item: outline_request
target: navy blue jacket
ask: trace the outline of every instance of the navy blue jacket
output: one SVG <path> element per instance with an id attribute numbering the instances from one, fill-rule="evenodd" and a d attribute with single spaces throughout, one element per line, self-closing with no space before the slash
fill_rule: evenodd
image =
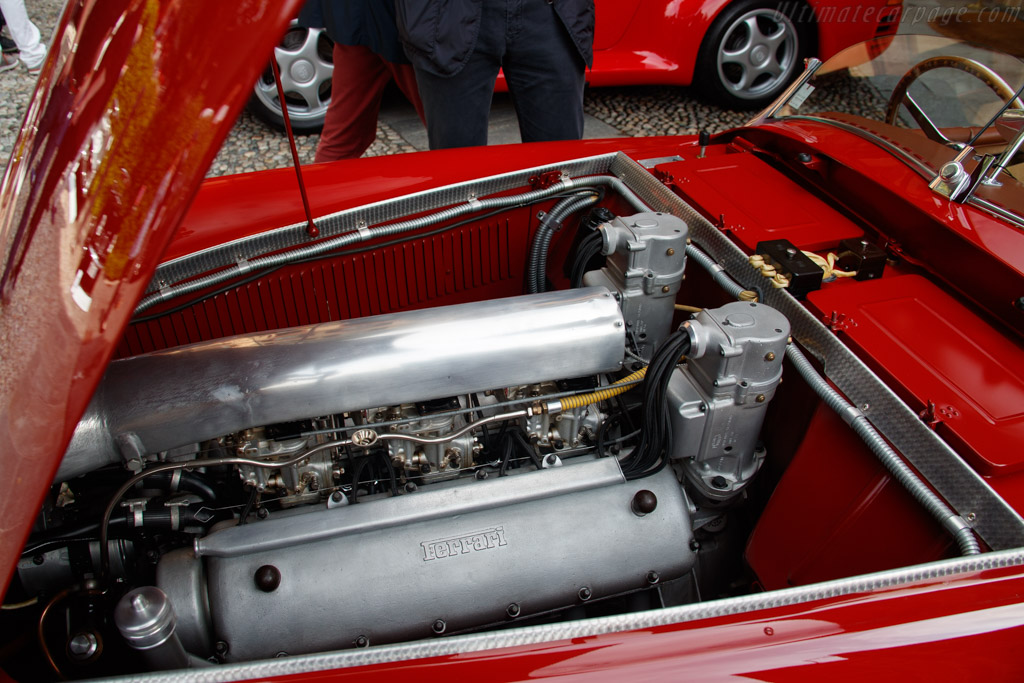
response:
<path id="1" fill-rule="evenodd" d="M 322 26 L 333 41 L 341 45 L 364 46 L 391 63 L 409 63 L 401 43 L 396 25 L 395 6 L 393 0 L 309 0 L 300 14 L 300 23 L 305 26 Z"/>
<path id="2" fill-rule="evenodd" d="M 468 60 L 476 44 L 479 31 L 483 0 L 396 0 L 398 30 L 407 54 L 413 59 L 417 66 L 442 77 L 457 74 Z M 595 19 L 594 0 L 548 0 L 562 21 L 587 66 L 592 66 L 594 26 Z"/>

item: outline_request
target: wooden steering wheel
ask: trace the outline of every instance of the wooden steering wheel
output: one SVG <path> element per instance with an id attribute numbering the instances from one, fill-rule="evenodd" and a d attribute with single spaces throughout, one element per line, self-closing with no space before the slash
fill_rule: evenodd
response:
<path id="1" fill-rule="evenodd" d="M 969 74 L 979 79 L 1003 101 L 1013 97 L 1015 91 L 997 74 L 987 66 L 971 59 L 957 56 L 939 56 L 926 59 L 912 67 L 898 82 L 889 99 L 886 112 L 886 123 L 896 125 L 900 106 L 904 105 L 929 139 L 945 144 L 951 142 L 937 127 L 908 93 L 909 86 L 925 72 L 939 68 L 953 68 Z M 1016 98 L 1011 106 L 1024 109 L 1024 103 L 1020 98 Z"/>

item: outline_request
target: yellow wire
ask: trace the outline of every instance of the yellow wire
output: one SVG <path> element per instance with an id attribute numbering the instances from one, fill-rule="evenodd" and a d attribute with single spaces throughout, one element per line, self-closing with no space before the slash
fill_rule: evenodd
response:
<path id="1" fill-rule="evenodd" d="M 778 273 L 772 264 L 767 263 L 762 255 L 754 254 L 749 257 L 748 262 L 754 267 L 760 270 L 762 275 L 770 280 L 773 287 L 778 288 L 785 288 L 789 286 L 789 281 L 783 273 Z"/>
<path id="2" fill-rule="evenodd" d="M 824 271 L 824 280 L 833 276 L 840 277 L 852 277 L 856 275 L 857 271 L 842 271 L 834 268 L 835 262 L 838 258 L 837 254 L 829 252 L 824 258 L 812 252 L 806 251 L 801 252 L 807 256 Z"/>
<path id="3" fill-rule="evenodd" d="M 641 379 L 645 376 L 646 371 L 646 367 L 639 370 L 616 382 L 608 387 L 589 394 L 565 398 L 560 400 L 560 409 L 563 411 L 572 409 L 599 402 L 626 392 L 636 385 L 619 386 L 621 385 Z"/>

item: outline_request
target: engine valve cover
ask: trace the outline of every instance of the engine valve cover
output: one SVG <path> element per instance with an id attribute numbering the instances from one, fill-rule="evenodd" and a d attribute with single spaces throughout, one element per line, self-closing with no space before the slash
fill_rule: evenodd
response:
<path id="1" fill-rule="evenodd" d="M 419 639 L 496 624 L 643 588 L 685 575 L 694 563 L 688 507 L 680 487 L 669 469 L 639 481 L 626 482 L 615 459 L 608 458 L 581 463 L 276 519 L 216 531 L 197 545 L 197 552 L 206 556 L 210 607 L 215 637 L 228 643 L 228 660 L 237 661 L 373 644 Z M 192 579 L 185 567 L 175 572 L 161 572 L 161 582 L 172 583 Z M 654 495 L 641 494 L 646 504 L 640 512 L 632 502 L 644 490 Z"/>

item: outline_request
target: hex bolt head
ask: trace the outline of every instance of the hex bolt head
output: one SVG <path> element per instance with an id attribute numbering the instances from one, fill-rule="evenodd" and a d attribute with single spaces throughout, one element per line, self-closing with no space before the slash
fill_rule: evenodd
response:
<path id="1" fill-rule="evenodd" d="M 359 635 L 354 641 L 355 647 L 360 648 L 364 648 L 369 646 L 369 639 L 364 635 Z"/>
<path id="2" fill-rule="evenodd" d="M 652 585 L 657 584 L 660 580 L 660 576 L 657 571 L 651 571 L 647 572 L 645 578 L 648 584 Z"/>
<path id="3" fill-rule="evenodd" d="M 227 655 L 229 651 L 229 644 L 225 641 L 217 641 L 215 644 L 215 654 L 219 657 L 223 657 Z"/>
<path id="4" fill-rule="evenodd" d="M 519 616 L 521 612 L 520 604 L 516 603 L 511 603 L 506 610 L 507 615 L 511 618 L 515 618 Z"/>
<path id="5" fill-rule="evenodd" d="M 764 356 L 764 360 L 769 362 L 774 361 L 776 357 L 774 353 L 773 352 L 769 352 Z"/>
<path id="6" fill-rule="evenodd" d="M 254 577 L 254 583 L 259 590 L 269 593 L 277 589 L 281 582 L 281 573 L 279 569 L 272 565 L 263 565 L 256 570 Z"/>
<path id="7" fill-rule="evenodd" d="M 767 397 L 763 394 L 758 394 L 755 399 L 757 403 L 761 403 L 765 402 L 766 398 Z"/>
<path id="8" fill-rule="evenodd" d="M 489 473 L 484 470 L 477 470 L 474 477 L 478 480 L 484 480 L 489 477 Z"/>
<path id="9" fill-rule="evenodd" d="M 724 489 L 728 488 L 728 482 L 724 476 L 718 475 L 709 480 L 712 486 L 717 489 Z"/>
<path id="10" fill-rule="evenodd" d="M 656 509 L 658 501 L 656 496 L 651 490 L 640 490 L 634 496 L 631 502 L 631 508 L 634 514 L 638 516 L 644 516 L 651 513 Z"/>
<path id="11" fill-rule="evenodd" d="M 69 640 L 67 646 L 68 652 L 71 658 L 77 661 L 83 661 L 88 659 L 94 655 L 99 649 L 99 641 L 95 633 L 86 631 L 76 634 Z"/>
<path id="12" fill-rule="evenodd" d="M 256 512 L 258 519 L 266 519 L 269 515 L 269 510 L 265 507 L 259 507 Z"/>
<path id="13" fill-rule="evenodd" d="M 666 285 L 664 286 L 663 286 L 661 291 L 664 293 L 669 293 L 671 288 L 667 285 Z"/>
<path id="14" fill-rule="evenodd" d="M 340 491 L 336 491 L 331 494 L 331 498 L 332 502 L 336 503 L 340 503 L 344 498 L 344 494 Z"/>
<path id="15" fill-rule="evenodd" d="M 412 493 L 417 491 L 418 487 L 414 482 L 406 482 L 405 489 L 406 493 Z"/>
<path id="16" fill-rule="evenodd" d="M 578 596 L 581 601 L 587 601 L 591 599 L 592 595 L 592 590 L 588 587 L 585 586 L 579 589 Z"/>
<path id="17" fill-rule="evenodd" d="M 676 253 L 675 252 L 674 248 L 668 248 L 666 251 L 666 255 L 668 256 L 672 256 Z"/>
<path id="18" fill-rule="evenodd" d="M 444 633 L 446 629 L 446 621 L 438 619 L 432 623 L 431 628 L 434 633 L 439 635 Z"/>

